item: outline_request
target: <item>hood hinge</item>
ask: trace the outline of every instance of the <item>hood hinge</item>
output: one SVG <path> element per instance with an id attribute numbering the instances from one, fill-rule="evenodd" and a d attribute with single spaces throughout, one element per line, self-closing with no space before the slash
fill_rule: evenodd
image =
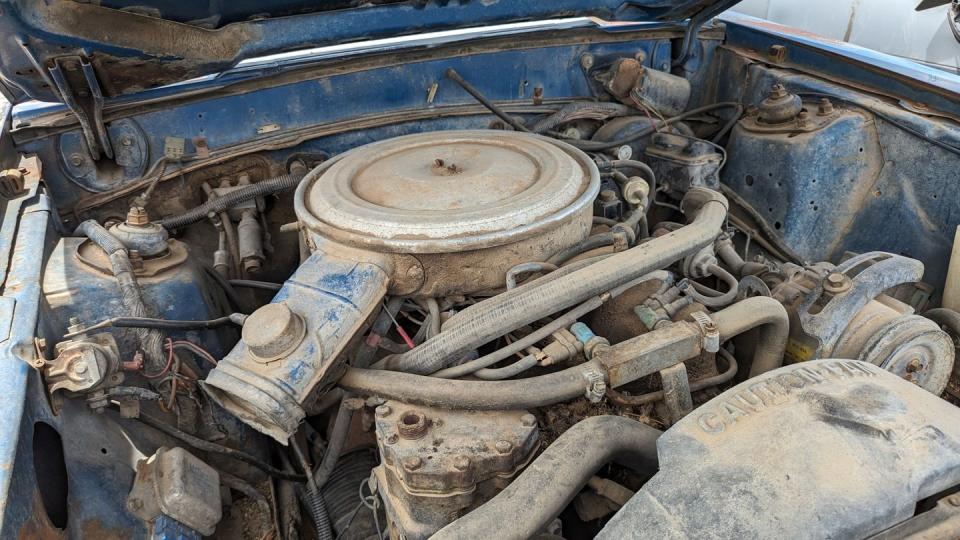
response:
<path id="1" fill-rule="evenodd" d="M 114 154 L 102 117 L 103 95 L 96 74 L 91 63 L 80 56 L 56 58 L 47 68 L 51 77 L 68 108 L 76 115 L 80 124 L 92 159 L 99 160 L 101 154 L 113 160 Z"/>

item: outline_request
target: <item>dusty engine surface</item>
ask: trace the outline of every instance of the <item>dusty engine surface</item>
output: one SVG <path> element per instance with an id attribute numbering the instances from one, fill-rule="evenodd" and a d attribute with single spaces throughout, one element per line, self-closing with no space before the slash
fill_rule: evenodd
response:
<path id="1" fill-rule="evenodd" d="M 155 532 L 173 523 L 197 534 L 230 536 L 257 514 L 279 538 L 550 538 L 696 536 L 711 522 L 716 536 L 774 536 L 777 520 L 817 536 L 867 535 L 885 531 L 959 484 L 960 410 L 939 397 L 959 388 L 954 358 L 960 314 L 933 309 L 922 262 L 901 253 L 862 251 L 810 262 L 811 242 L 784 240 L 782 208 L 754 209 L 746 198 L 808 177 L 830 141 L 844 140 L 835 169 L 844 183 L 868 165 L 852 160 L 872 143 L 861 128 L 872 120 L 868 110 L 770 85 L 757 103 L 721 102 L 693 107 L 689 80 L 644 65 L 640 56 L 581 66 L 604 99 L 564 102 L 523 121 L 480 99 L 497 120 L 492 129 L 419 130 L 358 145 L 338 154 L 290 153 L 270 176 L 254 167 L 193 172 L 181 180 L 203 202 L 188 209 L 187 196 L 151 202 L 153 187 L 131 196 L 125 216 L 90 218 L 54 244 L 42 277 L 46 326 L 55 337 L 38 362 L 53 409 L 72 415 L 98 413 L 136 447 L 125 511 Z M 789 166 L 761 175 L 756 156 L 765 148 Z M 445 75 L 476 95 L 455 71 Z"/>

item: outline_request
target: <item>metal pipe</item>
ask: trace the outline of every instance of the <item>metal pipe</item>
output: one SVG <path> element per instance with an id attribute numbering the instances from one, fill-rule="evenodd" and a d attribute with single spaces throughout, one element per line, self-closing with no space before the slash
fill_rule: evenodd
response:
<path id="1" fill-rule="evenodd" d="M 687 192 L 683 202 L 684 211 L 693 216 L 692 222 L 684 227 L 627 250 L 612 255 L 598 262 L 543 283 L 539 286 L 521 287 L 477 304 L 469 317 L 464 315 L 455 325 L 449 323 L 442 333 L 406 353 L 388 357 L 378 364 L 380 368 L 417 373 L 432 373 L 454 361 L 462 358 L 472 350 L 516 328 L 528 324 L 624 284 L 652 271 L 661 269 L 713 243 L 725 220 L 727 211 L 726 198 L 710 189 L 694 188 Z"/>
<path id="2" fill-rule="evenodd" d="M 445 527 L 431 538 L 438 540 L 485 537 L 490 535 L 492 524 L 509 523 L 507 527 L 497 529 L 497 538 L 523 540 L 534 537 L 569 504 L 581 489 L 600 468 L 610 462 L 615 462 L 635 469 L 646 474 L 653 474 L 658 468 L 656 441 L 662 432 L 637 421 L 617 416 L 596 416 L 581 421 L 566 431 L 501 492 L 488 502 Z"/>
<path id="3" fill-rule="evenodd" d="M 750 370 L 750 378 L 781 366 L 789 334 L 789 320 L 787 311 L 780 302 L 770 297 L 750 297 L 714 314 L 712 318 L 719 330 L 721 342 L 755 328 L 760 328 L 760 334 Z"/>

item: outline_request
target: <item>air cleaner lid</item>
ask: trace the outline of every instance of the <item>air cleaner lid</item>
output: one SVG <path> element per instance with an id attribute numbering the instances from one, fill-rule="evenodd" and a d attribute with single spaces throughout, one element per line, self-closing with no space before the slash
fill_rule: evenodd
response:
<path id="1" fill-rule="evenodd" d="M 297 215 L 313 232 L 350 245 L 374 247 L 393 252 L 426 253 L 459 251 L 500 245 L 519 240 L 572 219 L 591 204 L 599 189 L 599 174 L 594 163 L 582 152 L 564 143 L 541 136 L 506 131 L 480 130 L 431 132 L 388 139 L 351 150 L 312 171 L 298 189 L 296 197 Z"/>

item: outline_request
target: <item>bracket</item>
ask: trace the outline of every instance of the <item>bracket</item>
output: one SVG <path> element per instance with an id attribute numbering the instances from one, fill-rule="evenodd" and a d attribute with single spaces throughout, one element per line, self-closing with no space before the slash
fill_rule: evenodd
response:
<path id="1" fill-rule="evenodd" d="M 104 98 L 92 64 L 80 56 L 68 57 L 56 58 L 47 68 L 52 79 L 60 93 L 66 106 L 76 115 L 81 126 L 88 149 L 92 158 L 97 161 L 102 154 L 111 160 L 115 157 L 102 116 Z"/>

